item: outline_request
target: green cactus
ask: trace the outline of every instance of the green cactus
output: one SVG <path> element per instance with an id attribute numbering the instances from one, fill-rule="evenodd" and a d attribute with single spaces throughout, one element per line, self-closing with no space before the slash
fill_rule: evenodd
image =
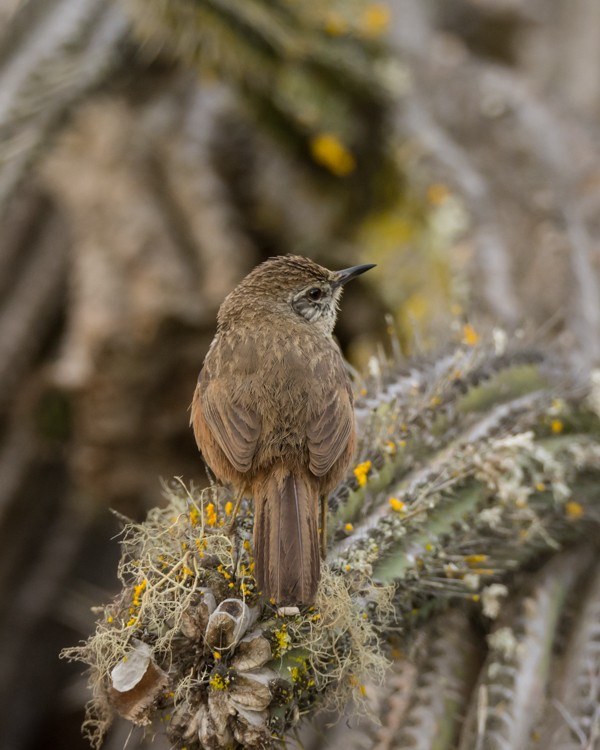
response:
<path id="1" fill-rule="evenodd" d="M 94 695 L 86 728 L 98 744 L 114 710 L 141 726 L 161 719 L 175 747 L 264 747 L 282 738 L 306 716 L 325 706 L 339 712 L 350 696 L 367 710 L 364 685 L 378 685 L 384 697 L 391 688 L 393 648 L 407 649 L 427 621 L 430 644 L 424 659 L 416 658 L 416 675 L 395 733 L 422 748 L 526 748 L 544 708 L 544 695 L 552 670 L 552 649 L 568 596 L 590 565 L 593 555 L 587 542 L 599 525 L 598 480 L 600 469 L 600 422 L 587 397 L 574 395 L 556 366 L 533 351 L 492 352 L 486 346 L 464 346 L 403 376 L 395 365 L 378 361 L 357 396 L 360 443 L 357 464 L 330 500 L 330 548 L 314 607 L 280 609 L 261 600 L 252 573 L 252 507 L 245 503 L 233 538 L 224 533 L 234 499 L 222 487 L 188 491 L 179 480 L 166 488 L 167 508 L 152 511 L 145 523 L 125 525 L 120 573 L 124 588 L 120 597 L 105 608 L 96 632 L 86 644 L 64 653 L 89 665 Z M 488 626 L 504 610 L 490 638 L 486 656 L 469 633 L 468 612 Z M 586 671 L 588 640 L 598 636 L 589 625 L 580 629 L 569 670 Z M 564 703 L 577 715 L 589 714 L 589 702 L 569 691 Z M 550 559 L 548 565 L 530 581 L 528 576 Z M 518 600 L 522 587 L 534 592 Z M 575 543 L 583 549 L 559 552 Z M 525 711 L 524 698 L 536 705 Z"/>

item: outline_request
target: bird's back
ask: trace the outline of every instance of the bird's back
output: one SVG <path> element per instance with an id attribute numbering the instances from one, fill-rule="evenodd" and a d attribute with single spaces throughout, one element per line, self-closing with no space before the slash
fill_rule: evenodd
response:
<path id="1" fill-rule="evenodd" d="M 250 494 L 255 502 L 254 541 L 257 579 L 264 592 L 279 602 L 308 603 L 314 600 L 320 573 L 319 542 L 319 500 L 341 480 L 354 452 L 355 435 L 352 391 L 341 354 L 332 336 L 342 285 L 372 266 L 357 266 L 333 273 L 306 258 L 288 256 L 272 259 L 253 270 L 224 301 L 218 313 L 218 331 L 205 360 L 192 405 L 192 420 L 198 445 L 217 478 L 234 486 L 239 493 Z M 326 500 L 322 501 L 321 545 L 325 546 Z"/>
<path id="2" fill-rule="evenodd" d="M 244 414 L 252 414 L 260 428 L 251 466 L 251 473 L 256 473 L 281 460 L 303 466 L 309 463 L 307 436 L 310 430 L 310 425 L 331 402 L 341 385 L 346 407 L 352 403 L 350 385 L 337 344 L 331 340 L 320 341 L 313 334 L 300 337 L 271 331 L 269 337 L 258 332 L 238 329 L 221 335 L 207 356 L 199 381 L 199 392 L 195 410 L 202 407 L 203 394 L 212 391 L 219 399 L 228 401 Z M 221 461 L 212 461 L 211 439 L 201 434 L 198 442 L 210 466 L 220 479 L 231 481 L 230 476 L 222 476 Z"/>

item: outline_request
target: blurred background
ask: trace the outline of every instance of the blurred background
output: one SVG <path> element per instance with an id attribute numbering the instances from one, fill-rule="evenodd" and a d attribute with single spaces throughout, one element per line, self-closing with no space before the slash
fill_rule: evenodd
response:
<path id="1" fill-rule="evenodd" d="M 347 290 L 336 334 L 353 366 L 364 368 L 370 356 L 387 347 L 392 328 L 405 355 L 447 345 L 451 339 L 501 326 L 514 336 L 523 328 L 570 342 L 574 369 L 584 374 L 600 360 L 600 6 L 597 0 L 305 0 L 0 0 L 0 748 L 87 748 L 79 733 L 87 694 L 81 668 L 58 660 L 59 649 L 85 638 L 93 630 L 93 607 L 117 591 L 118 523 L 111 509 L 138 519 L 161 500 L 160 477 L 207 481 L 188 423 L 191 396 L 222 299 L 252 267 L 272 254 L 302 253 L 333 269 L 369 261 L 379 267 Z M 105 747 L 123 748 L 130 729 L 117 724 Z M 141 734 L 132 735 L 128 748 L 139 747 Z"/>

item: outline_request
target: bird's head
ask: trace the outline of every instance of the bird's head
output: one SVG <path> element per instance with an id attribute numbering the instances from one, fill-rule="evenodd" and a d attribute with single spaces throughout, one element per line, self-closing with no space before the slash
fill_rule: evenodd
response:
<path id="1" fill-rule="evenodd" d="M 258 309 L 285 317 L 292 316 L 293 321 L 300 321 L 317 327 L 327 334 L 331 334 L 334 327 L 343 286 L 352 279 L 374 267 L 373 264 L 360 265 L 337 271 L 331 271 L 305 257 L 288 255 L 272 257 L 255 268 L 226 299 L 221 309 L 220 317 L 234 315 L 238 316 Z"/>

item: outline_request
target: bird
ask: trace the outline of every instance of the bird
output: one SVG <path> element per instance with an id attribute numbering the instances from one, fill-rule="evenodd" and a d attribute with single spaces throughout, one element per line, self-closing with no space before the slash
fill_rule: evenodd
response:
<path id="1" fill-rule="evenodd" d="M 261 593 L 279 605 L 304 605 L 313 603 L 320 578 L 321 556 L 325 557 L 327 495 L 341 482 L 355 453 L 356 437 L 352 384 L 339 347 L 333 335 L 343 285 L 375 266 L 368 263 L 333 272 L 306 257 L 294 255 L 274 256 L 254 268 L 224 300 L 217 314 L 217 329 L 202 366 L 193 397 L 190 420 L 200 453 L 218 480 L 233 488 L 238 498 L 251 497 L 254 504 L 253 548 L 256 580 Z"/>

